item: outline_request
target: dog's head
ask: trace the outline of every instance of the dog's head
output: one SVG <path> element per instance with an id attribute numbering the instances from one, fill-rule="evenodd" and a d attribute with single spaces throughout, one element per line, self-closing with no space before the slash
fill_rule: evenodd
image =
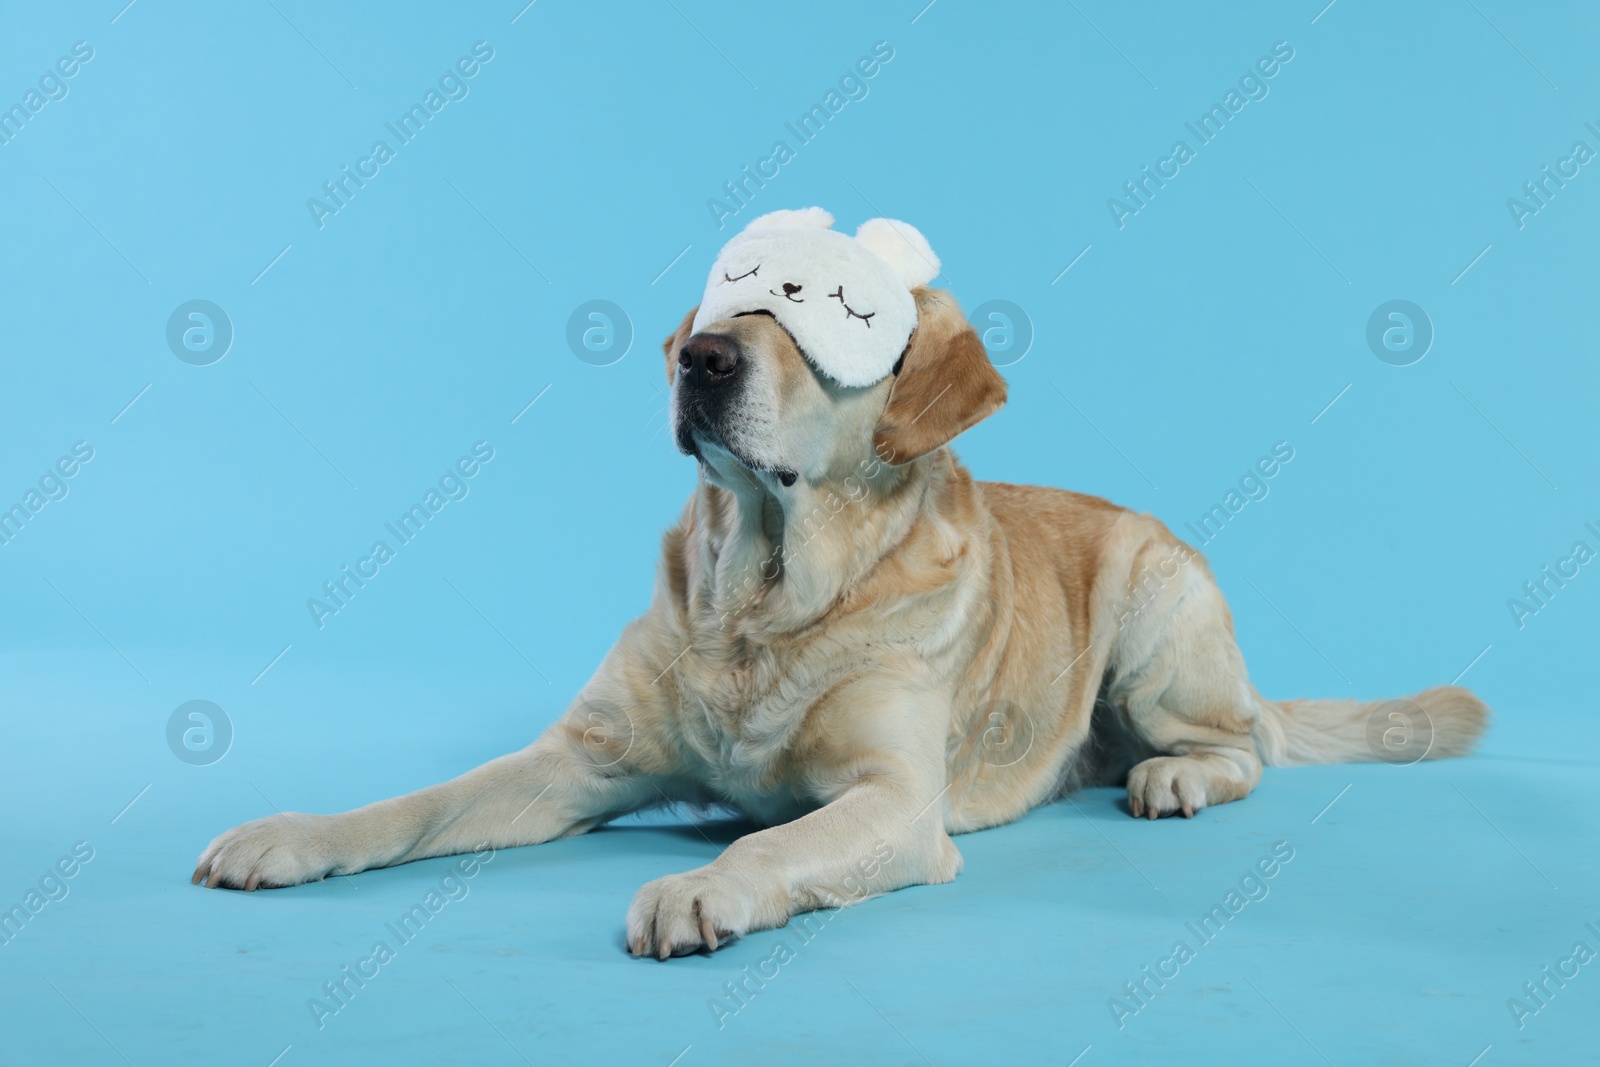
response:
<path id="1" fill-rule="evenodd" d="M 720 253 L 701 305 L 690 312 L 664 346 L 678 449 L 700 460 L 712 482 L 732 490 L 758 483 L 775 493 L 796 483 L 837 481 L 873 466 L 906 464 L 944 444 L 1003 405 L 1006 385 L 950 294 L 923 285 L 938 272 L 938 262 L 919 233 L 904 224 L 880 219 L 865 224 L 854 238 L 830 229 L 832 218 L 817 208 L 804 212 L 781 212 L 759 219 Z"/>

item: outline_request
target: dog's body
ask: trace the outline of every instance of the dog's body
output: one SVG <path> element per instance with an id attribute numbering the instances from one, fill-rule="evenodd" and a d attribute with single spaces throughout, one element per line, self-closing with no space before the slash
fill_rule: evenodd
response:
<path id="1" fill-rule="evenodd" d="M 786 922 L 793 913 L 900 887 L 953 880 L 963 862 L 949 835 L 1004 823 L 1078 785 L 1126 781 L 1131 814 L 1153 818 L 1245 797 L 1269 765 L 1373 759 L 1366 726 L 1381 706 L 1350 701 L 1267 702 L 1250 686 L 1225 602 L 1202 558 L 1154 519 L 1066 491 L 973 481 L 944 445 L 1002 404 L 1005 387 L 952 301 L 940 291 L 917 288 L 918 327 L 893 377 L 867 387 L 844 389 L 817 376 L 792 337 L 768 313 L 746 313 L 692 331 L 693 311 L 665 346 L 678 444 L 702 463 L 702 480 L 678 524 L 667 533 L 652 607 L 626 631 L 562 720 L 531 746 L 439 786 L 336 816 L 277 816 L 241 826 L 211 842 L 194 879 L 234 887 L 278 886 L 476 848 L 532 844 L 583 832 L 621 814 L 669 801 L 729 804 L 770 827 L 739 839 L 709 866 L 646 884 L 627 915 L 629 949 L 664 957 Z M 1419 693 L 1408 706 L 1431 725 L 1431 757 L 1464 753 L 1482 728 L 1487 709 L 1463 689 Z"/>

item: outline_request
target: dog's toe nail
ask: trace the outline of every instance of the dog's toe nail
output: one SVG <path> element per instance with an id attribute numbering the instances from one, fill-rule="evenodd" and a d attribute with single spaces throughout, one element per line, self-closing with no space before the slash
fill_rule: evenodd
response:
<path id="1" fill-rule="evenodd" d="M 1193 818 L 1194 812 L 1192 805 L 1186 801 L 1182 805 L 1182 811 L 1185 818 Z"/>
<path id="2" fill-rule="evenodd" d="M 718 941 L 714 925 L 709 918 L 702 918 L 701 923 L 701 932 L 703 940 L 708 949 L 715 951 L 718 946 Z"/>
<path id="3" fill-rule="evenodd" d="M 263 878 L 259 872 L 253 872 L 248 878 L 244 887 L 247 892 L 253 892 L 258 888 Z"/>
<path id="4" fill-rule="evenodd" d="M 658 952 L 658 958 L 663 961 L 669 958 L 671 954 L 671 941 L 664 939 L 659 943 Z"/>

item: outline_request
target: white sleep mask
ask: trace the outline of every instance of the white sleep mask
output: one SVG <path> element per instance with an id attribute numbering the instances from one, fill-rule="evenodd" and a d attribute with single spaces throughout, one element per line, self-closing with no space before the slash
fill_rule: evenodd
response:
<path id="1" fill-rule="evenodd" d="M 903 354 L 918 320 L 912 289 L 930 281 L 939 273 L 939 262 L 925 238 L 913 226 L 882 217 L 862 223 L 854 237 L 832 229 L 833 216 L 819 207 L 779 211 L 758 217 L 722 248 L 713 267 L 692 329 L 696 332 L 717 321 L 742 313 L 766 311 L 785 327 L 815 367 L 842 386 L 869 386 L 889 375 Z"/>

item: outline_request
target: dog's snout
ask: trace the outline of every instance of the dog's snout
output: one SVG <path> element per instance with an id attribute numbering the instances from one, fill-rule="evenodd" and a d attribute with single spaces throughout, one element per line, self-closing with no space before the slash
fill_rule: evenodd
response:
<path id="1" fill-rule="evenodd" d="M 718 385 L 729 381 L 737 375 L 742 359 L 740 347 L 734 339 L 716 334 L 695 334 L 686 341 L 679 352 L 678 361 L 679 369 L 690 374 L 690 382 L 695 385 Z"/>

